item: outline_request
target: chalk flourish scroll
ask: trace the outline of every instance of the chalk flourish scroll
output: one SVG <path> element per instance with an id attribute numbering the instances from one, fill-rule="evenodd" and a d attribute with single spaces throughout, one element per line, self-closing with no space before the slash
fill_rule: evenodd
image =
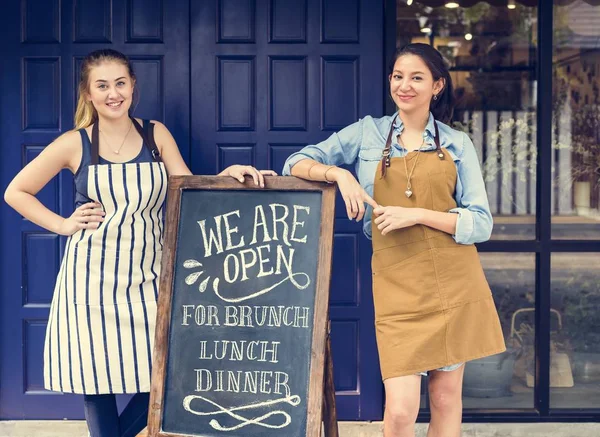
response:
<path id="1" fill-rule="evenodd" d="M 235 419 L 239 422 L 236 426 L 226 427 L 221 425 L 217 419 L 210 420 L 209 424 L 215 430 L 227 432 L 234 431 L 250 425 L 254 425 L 272 429 L 279 429 L 287 427 L 291 422 L 291 416 L 286 412 L 281 410 L 271 411 L 257 417 L 249 418 L 235 412 L 239 411 L 248 410 L 272 406 L 277 404 L 286 403 L 295 407 L 299 405 L 301 401 L 300 397 L 296 395 L 281 398 L 232 408 L 226 408 L 202 396 L 196 395 L 187 395 L 183 401 L 183 406 L 185 410 L 195 415 L 202 416 L 207 416 L 226 415 Z M 191 405 L 194 400 L 201 401 L 214 407 L 212 411 L 196 411 Z M 272 424 L 265 421 L 273 416 L 282 416 L 283 422 L 279 424 Z"/>

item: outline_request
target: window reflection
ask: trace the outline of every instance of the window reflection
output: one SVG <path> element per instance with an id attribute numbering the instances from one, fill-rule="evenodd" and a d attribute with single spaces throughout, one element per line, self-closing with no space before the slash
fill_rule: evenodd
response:
<path id="1" fill-rule="evenodd" d="M 507 345 L 507 352 L 466 363 L 463 391 L 463 401 L 465 409 L 498 408 L 534 408 L 533 392 L 535 355 L 534 356 L 535 316 L 535 254 L 517 253 L 481 253 L 480 257 L 489 283 L 500 318 Z"/>
<path id="2" fill-rule="evenodd" d="M 552 259 L 551 304 L 557 319 L 551 334 L 551 408 L 597 408 L 600 404 L 600 311 L 600 257 L 598 253 L 554 253 Z"/>
<path id="3" fill-rule="evenodd" d="M 553 201 L 552 206 L 553 216 L 552 237 L 559 239 L 600 239 L 600 89 L 598 80 L 600 76 L 600 62 L 598 32 L 600 28 L 600 6 L 595 2 L 575 0 L 567 2 L 561 0 L 554 9 L 553 132 Z"/>

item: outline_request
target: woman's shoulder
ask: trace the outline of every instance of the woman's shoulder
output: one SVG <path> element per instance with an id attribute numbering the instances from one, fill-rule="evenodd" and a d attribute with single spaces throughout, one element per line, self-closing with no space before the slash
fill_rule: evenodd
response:
<path id="1" fill-rule="evenodd" d="M 396 113 L 391 115 L 385 115 L 381 117 L 374 117 L 370 115 L 365 116 L 363 120 L 367 123 L 371 124 L 375 126 L 380 129 L 388 129 L 396 116 Z"/>
<path id="2" fill-rule="evenodd" d="M 368 115 L 360 120 L 362 122 L 363 140 L 367 140 L 367 143 L 369 143 L 368 139 L 372 137 L 374 145 L 384 146 L 380 144 L 382 138 L 386 138 L 390 128 L 394 119 L 394 115 L 388 115 L 380 117 L 375 117 Z"/>
<path id="3" fill-rule="evenodd" d="M 60 162 L 62 166 L 67 167 L 74 173 L 78 167 L 82 154 L 82 140 L 80 130 L 74 130 L 70 130 L 62 134 L 49 144 L 44 150 L 43 154 L 56 162 Z"/>
<path id="4" fill-rule="evenodd" d="M 156 139 L 157 135 L 160 137 L 166 134 L 170 134 L 170 133 L 167 127 L 161 122 L 157 120 L 151 119 L 140 119 L 136 118 L 136 119 L 143 127 L 146 123 L 153 126 L 154 134 L 154 135 Z"/>
<path id="5" fill-rule="evenodd" d="M 76 129 L 70 130 L 62 134 L 54 140 L 51 144 L 54 147 L 58 148 L 63 151 L 70 153 L 81 149 L 82 143 L 82 132 L 85 133 L 85 129 Z"/>
<path id="6" fill-rule="evenodd" d="M 145 124 L 151 124 L 155 126 L 155 128 L 158 127 L 166 129 L 166 126 L 161 122 L 157 120 L 151 119 L 147 119 L 135 118 L 138 123 L 143 126 Z"/>
<path id="7" fill-rule="evenodd" d="M 442 147 L 445 147 L 451 150 L 457 158 L 461 158 L 463 156 L 466 147 L 473 147 L 472 143 L 467 133 L 461 130 L 455 128 L 436 119 L 435 123 L 437 124 L 440 135 L 440 142 Z"/>

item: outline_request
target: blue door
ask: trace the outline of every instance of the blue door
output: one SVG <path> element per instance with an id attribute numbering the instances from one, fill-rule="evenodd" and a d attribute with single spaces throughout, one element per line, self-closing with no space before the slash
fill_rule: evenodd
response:
<path id="1" fill-rule="evenodd" d="M 131 56 L 138 79 L 141 99 L 136 111 L 136 116 L 161 120 L 171 129 L 185 158 L 189 160 L 189 0 L 132 0 L 125 2 L 107 0 L 87 1 L 61 0 L 22 0 L 4 2 L 1 18 L 3 63 L 0 87 L 0 123 L 1 177 L 3 190 L 14 175 L 60 134 L 72 128 L 79 66 L 84 55 L 97 48 L 112 47 Z M 55 278 L 62 255 L 63 240 L 23 219 L 3 203 L 0 217 L 1 223 L 2 291 L 0 295 L 0 419 L 51 419 L 83 417 L 81 397 L 48 392 L 43 390 L 43 343 Z M 63 216 L 69 216 L 73 208 L 73 185 L 71 176 L 64 171 L 37 196 L 45 205 Z"/>
<path id="2" fill-rule="evenodd" d="M 72 127 L 78 67 L 84 55 L 95 48 L 112 47 L 132 57 L 142 97 L 135 115 L 163 121 L 173 133 L 183 155 L 196 174 L 212 174 L 232 163 L 248 163 L 280 171 L 286 157 L 306 144 L 315 143 L 366 114 L 381 115 L 383 110 L 383 3 L 366 0 L 224 0 L 202 1 L 178 0 L 146 0 L 77 2 L 73 0 L 25 0 L 8 2 L 0 18 L 3 34 L 3 70 L 0 79 L 0 138 L 2 187 L 52 140 Z M 55 278 L 62 255 L 63 240 L 24 220 L 3 204 L 1 214 L 2 291 L 0 298 L 0 419 L 39 419 L 82 418 L 81 397 L 45 392 L 42 379 L 43 340 Z M 361 225 L 345 218 L 343 203 L 338 197 L 330 311 L 339 419 L 348 420 L 376 420 L 382 418 L 382 390 L 376 354 L 370 274 L 370 244 L 361 233 Z M 44 204 L 65 217 L 72 211 L 73 197 L 72 178 L 64 171 L 37 196 Z"/>
<path id="3" fill-rule="evenodd" d="M 191 161 L 193 173 L 212 174 L 233 163 L 244 163 L 280 172 L 286 157 L 306 144 L 318 142 L 366 114 L 382 115 L 384 82 L 383 59 L 383 2 L 368 0 L 218 0 L 191 2 L 191 76 L 192 140 Z M 370 267 L 370 242 L 362 235 L 361 224 L 347 220 L 342 200 L 338 196 L 331 295 L 332 343 L 339 418 L 343 420 L 374 420 L 382 418 L 382 386 L 378 368 L 375 340 Z"/>

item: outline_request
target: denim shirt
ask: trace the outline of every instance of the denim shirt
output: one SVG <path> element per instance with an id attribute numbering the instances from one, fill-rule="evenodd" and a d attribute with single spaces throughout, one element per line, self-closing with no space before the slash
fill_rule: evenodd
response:
<path id="1" fill-rule="evenodd" d="M 490 238 L 493 225 L 492 217 L 479 162 L 473 143 L 465 133 L 456 130 L 438 121 L 430 114 L 424 134 L 424 143 L 421 150 L 435 150 L 435 130 L 434 123 L 438 124 L 441 147 L 448 151 L 457 168 L 457 181 L 455 191 L 457 207 L 447 211 L 458 214 L 454 240 L 461 244 L 470 244 L 486 241 Z M 308 145 L 299 151 L 289 156 L 284 164 L 283 175 L 291 175 L 291 169 L 298 161 L 309 158 L 324 164 L 331 165 L 354 164 L 359 183 L 369 195 L 373 196 L 374 179 L 394 115 L 380 118 L 366 117 L 332 135 L 324 141 L 315 145 Z M 405 129 L 401 120 L 398 116 L 395 121 L 391 152 L 391 157 L 404 157 L 408 151 L 397 143 L 397 136 Z M 371 222 L 372 208 L 367 205 L 364 221 L 363 230 L 367 237 L 371 239 Z"/>

